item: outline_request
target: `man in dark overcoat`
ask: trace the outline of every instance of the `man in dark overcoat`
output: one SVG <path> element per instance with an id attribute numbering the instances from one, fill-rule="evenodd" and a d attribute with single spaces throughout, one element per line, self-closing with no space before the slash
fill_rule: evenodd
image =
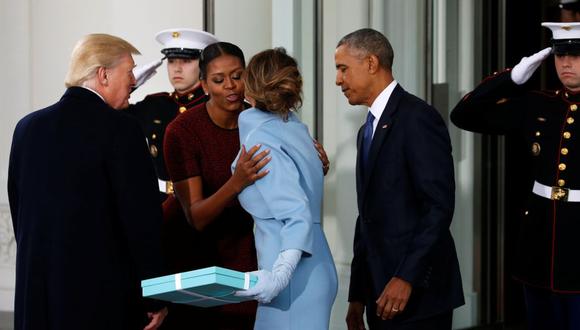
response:
<path id="1" fill-rule="evenodd" d="M 160 240 L 162 213 L 159 201 L 156 174 L 138 121 L 116 109 L 127 107 L 130 91 L 135 83 L 132 54 L 140 54 L 134 47 L 122 39 L 107 34 L 91 34 L 82 38 L 74 48 L 65 83 L 67 90 L 58 103 L 32 113 L 20 120 L 15 129 L 10 156 L 8 187 L 11 214 L 17 243 L 15 321 L 15 330 L 70 329 L 157 329 L 168 311 L 163 306 L 141 299 L 140 280 L 161 275 L 162 267 Z"/>

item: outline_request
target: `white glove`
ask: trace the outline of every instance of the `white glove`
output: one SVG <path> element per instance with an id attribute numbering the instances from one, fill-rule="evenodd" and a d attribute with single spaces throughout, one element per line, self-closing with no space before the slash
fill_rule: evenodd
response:
<path id="1" fill-rule="evenodd" d="M 244 297 L 251 297 L 261 303 L 266 304 L 271 302 L 283 290 L 287 287 L 294 271 L 302 255 L 302 251 L 295 249 L 289 249 L 281 252 L 278 257 L 273 266 L 272 272 L 265 270 L 250 272 L 258 277 L 258 281 L 254 287 L 244 291 L 237 291 L 234 295 Z"/>
<path id="2" fill-rule="evenodd" d="M 144 65 L 135 67 L 133 71 L 136 81 L 134 88 L 135 89 L 139 87 L 156 74 L 156 70 L 163 62 L 163 58 Z"/>
<path id="3" fill-rule="evenodd" d="M 518 85 L 521 85 L 528 81 L 532 75 L 546 58 L 550 55 L 552 48 L 548 47 L 528 57 L 523 57 L 519 63 L 511 70 L 511 77 L 512 81 Z"/>

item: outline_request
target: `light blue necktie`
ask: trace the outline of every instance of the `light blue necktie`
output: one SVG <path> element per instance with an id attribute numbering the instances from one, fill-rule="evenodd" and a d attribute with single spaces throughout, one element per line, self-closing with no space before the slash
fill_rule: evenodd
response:
<path id="1" fill-rule="evenodd" d="M 372 113 L 368 110 L 367 118 L 363 130 L 362 151 L 363 169 L 368 165 L 368 157 L 372 140 L 373 134 L 373 122 L 375 118 Z"/>

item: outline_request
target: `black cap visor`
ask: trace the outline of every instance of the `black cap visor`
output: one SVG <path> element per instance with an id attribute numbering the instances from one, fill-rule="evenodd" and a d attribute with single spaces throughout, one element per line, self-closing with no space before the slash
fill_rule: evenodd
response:
<path id="1" fill-rule="evenodd" d="M 580 55 L 580 39 L 560 39 L 556 40 L 552 39 L 553 49 L 553 53 L 556 55 L 573 55 L 577 56 Z"/>
<path id="2" fill-rule="evenodd" d="M 167 48 L 160 51 L 169 59 L 174 58 L 193 59 L 197 59 L 199 58 L 201 54 L 201 50 L 197 49 L 181 48 Z"/>

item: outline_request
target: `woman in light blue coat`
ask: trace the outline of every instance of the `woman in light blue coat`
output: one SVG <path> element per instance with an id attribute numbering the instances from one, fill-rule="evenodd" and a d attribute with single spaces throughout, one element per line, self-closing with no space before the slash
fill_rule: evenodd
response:
<path id="1" fill-rule="evenodd" d="M 323 186 L 323 173 L 318 153 L 306 127 L 293 112 L 301 103 L 302 80 L 295 60 L 286 54 L 285 49 L 272 49 L 261 52 L 252 58 L 244 74 L 245 94 L 253 107 L 242 112 L 238 119 L 240 142 L 244 145 L 261 144 L 263 149 L 269 149 L 271 160 L 264 168 L 269 174 L 244 189 L 238 196 L 242 206 L 252 215 L 255 223 L 255 238 L 259 271 L 253 273 L 258 276 L 258 284 L 249 290 L 236 293 L 245 296 L 251 296 L 260 302 L 256 318 L 255 329 L 288 329 L 313 330 L 328 329 L 331 309 L 337 293 L 337 276 L 333 259 L 320 223 Z"/>

